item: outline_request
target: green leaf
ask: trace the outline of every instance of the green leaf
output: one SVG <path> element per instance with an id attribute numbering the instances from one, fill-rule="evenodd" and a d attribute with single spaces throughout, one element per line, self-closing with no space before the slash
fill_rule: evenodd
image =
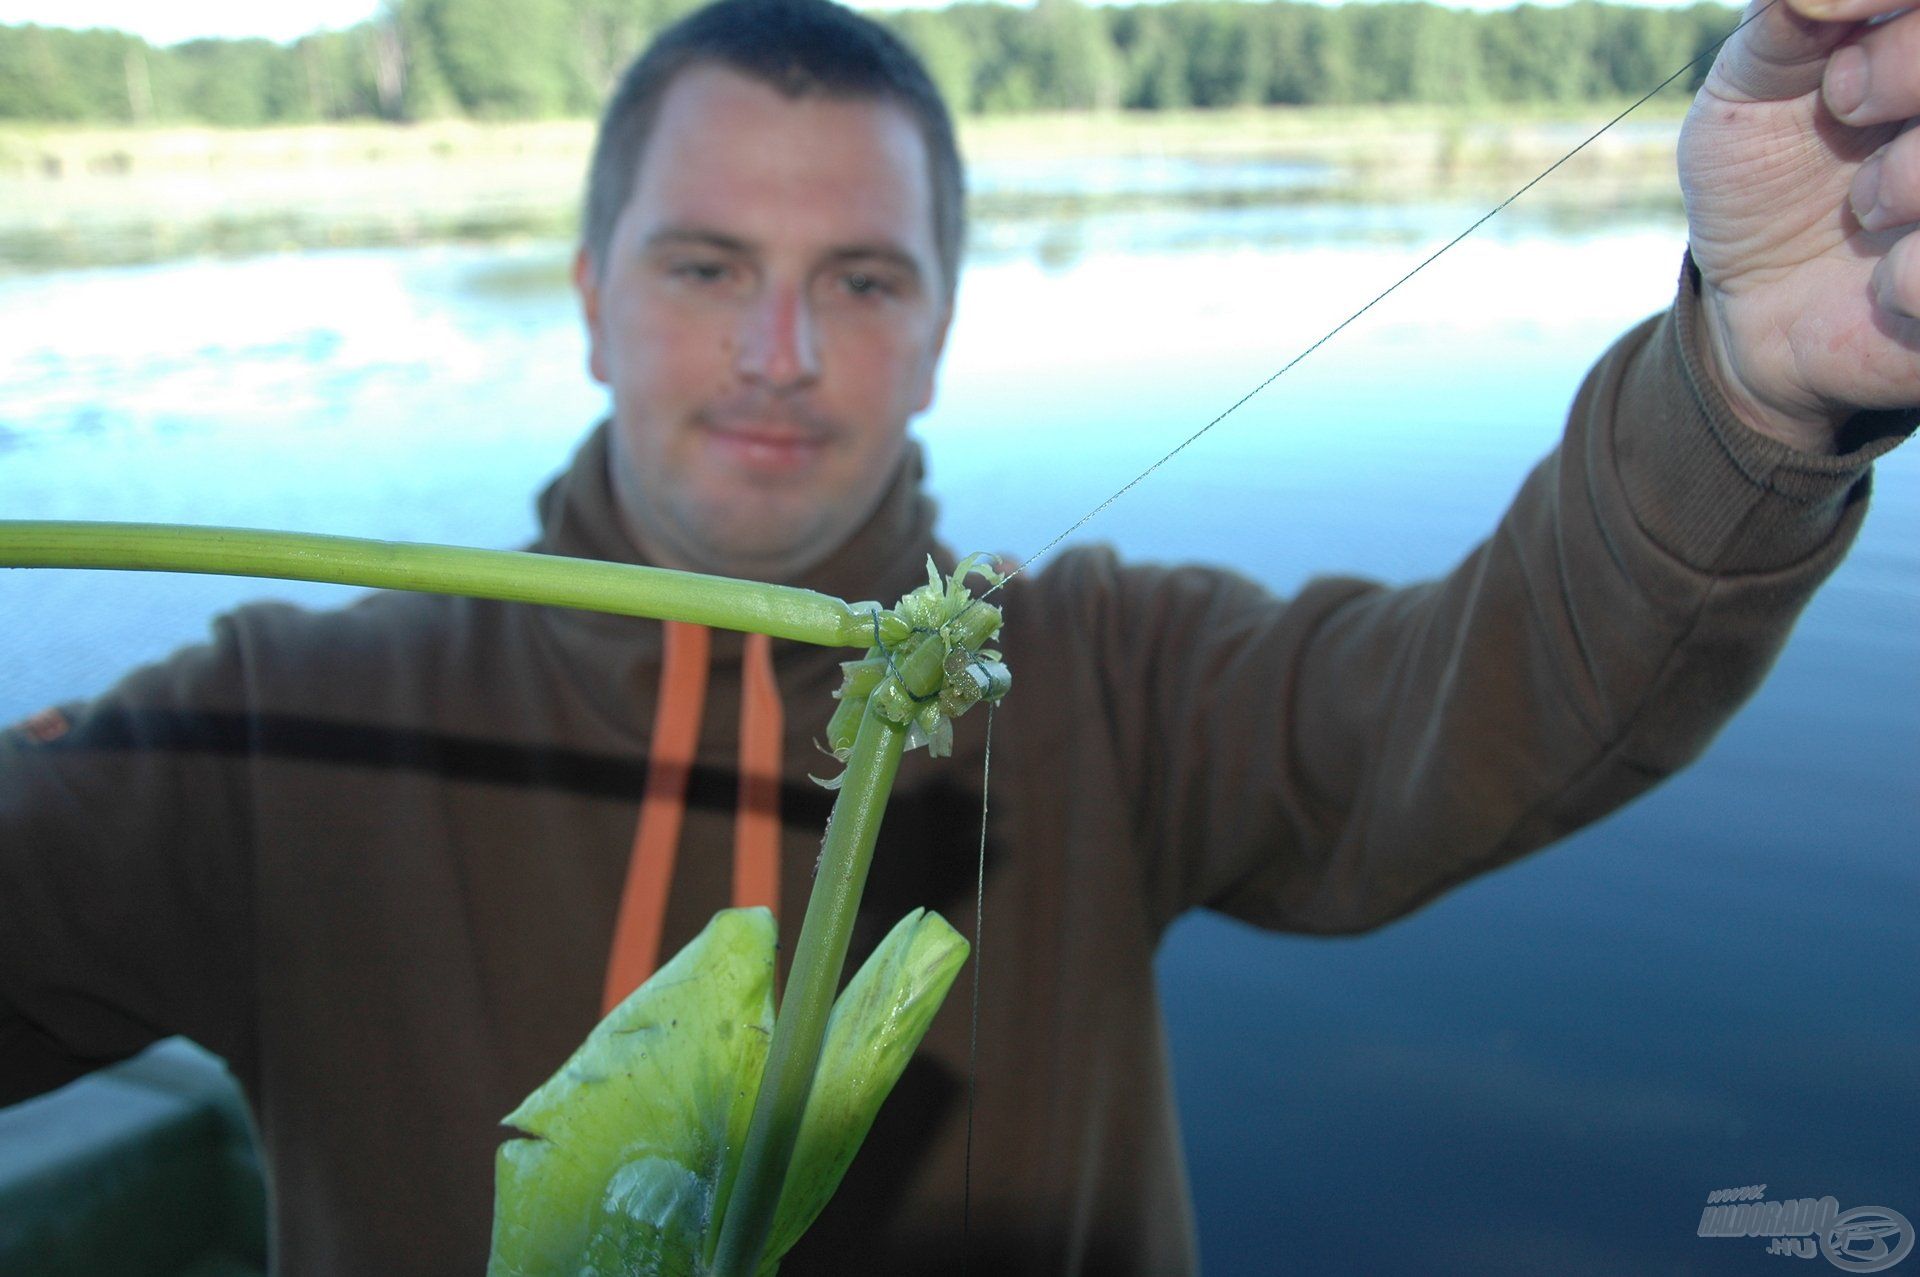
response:
<path id="1" fill-rule="evenodd" d="M 718 1188 L 736 1175 L 772 1029 L 775 926 L 765 908 L 719 912 L 700 935 L 601 1022 L 564 1066 L 505 1119 L 528 1137 L 505 1141 L 496 1159 L 496 1201 L 490 1277 L 704 1277 Z M 965 961 L 968 943 L 938 915 L 917 909 L 896 925 L 836 1000 L 760 1272 L 767 1277 L 827 1203 Z"/>
<path id="2" fill-rule="evenodd" d="M 743 1143 L 772 1030 L 775 923 L 765 908 L 719 912 L 699 936 L 606 1017 L 562 1068 L 504 1120 L 530 1137 L 505 1141 L 496 1159 L 496 1202 L 490 1277 L 613 1273 L 659 1277 L 699 1272 L 716 1187 Z"/>
<path id="3" fill-rule="evenodd" d="M 884 1102 L 924 1036 L 968 954 L 969 943 L 938 914 L 918 908 L 897 923 L 836 1000 L 766 1252 L 768 1263 L 777 1261 L 810 1226 L 835 1191 Z"/>

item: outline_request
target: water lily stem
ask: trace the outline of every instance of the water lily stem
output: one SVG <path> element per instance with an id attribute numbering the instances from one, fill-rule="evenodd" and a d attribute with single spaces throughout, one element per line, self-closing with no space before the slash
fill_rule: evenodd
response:
<path id="1" fill-rule="evenodd" d="M 721 1277 L 754 1277 L 769 1239 L 813 1081 L 879 830 L 908 735 L 906 726 L 940 687 L 950 642 L 971 653 L 998 628 L 999 612 L 982 604 L 959 613 L 938 643 L 897 614 L 799 589 L 653 568 L 535 554 L 257 530 L 153 524 L 0 520 L 0 566 L 172 571 L 320 581 L 359 586 L 444 593 L 691 622 L 823 645 L 892 648 L 916 637 L 873 691 L 850 746 L 737 1173 L 717 1186 L 706 1270 Z"/>
<path id="2" fill-rule="evenodd" d="M 906 731 L 869 708 L 860 723 L 827 829 L 818 870 L 777 1017 L 766 1066 L 738 1173 L 732 1184 L 721 1184 L 714 1212 L 722 1225 L 714 1244 L 712 1271 L 717 1277 L 754 1277 L 771 1230 L 816 1068 L 885 807 L 902 755 Z"/>
<path id="3" fill-rule="evenodd" d="M 875 642 L 873 611 L 813 591 L 656 568 L 540 554 L 260 530 L 158 524 L 0 520 L 0 566 L 120 569 L 281 578 L 462 595 L 684 621 L 821 645 L 865 647 Z M 893 642 L 905 629 L 889 615 L 882 622 Z"/>

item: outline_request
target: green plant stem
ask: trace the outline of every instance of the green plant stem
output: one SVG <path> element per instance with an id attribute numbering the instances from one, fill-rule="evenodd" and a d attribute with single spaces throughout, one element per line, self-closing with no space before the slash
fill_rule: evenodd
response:
<path id="1" fill-rule="evenodd" d="M 684 621 L 831 646 L 898 645 L 909 638 L 909 622 L 872 604 L 854 605 L 810 591 L 662 569 L 536 554 L 256 530 L 152 524 L 0 520 L 0 566 L 170 571 L 295 579 L 453 594 Z M 710 1241 L 712 1271 L 722 1277 L 754 1277 L 772 1228 L 814 1076 L 882 819 L 908 733 L 875 707 L 891 696 L 906 717 L 940 686 L 945 645 L 923 636 L 879 684 L 858 725 L 828 828 L 738 1171 L 719 1187 L 713 1213 L 721 1228 Z M 998 628 L 998 610 L 980 605 L 957 617 L 949 637 L 972 650 Z"/>
<path id="2" fill-rule="evenodd" d="M 778 1016 L 739 1171 L 732 1184 L 721 1184 L 714 1212 L 722 1220 L 711 1268 L 716 1277 L 754 1277 L 772 1226 L 813 1079 L 886 803 L 901 759 L 906 732 L 869 709 L 861 721 L 829 823 L 816 876 Z"/>
<path id="3" fill-rule="evenodd" d="M 0 566 L 115 569 L 283 578 L 392 589 L 445 593 L 683 621 L 820 645 L 866 647 L 876 640 L 872 612 L 814 591 L 657 568 L 539 554 L 259 530 L 155 524 L 0 520 Z M 888 616 L 883 628 L 892 633 L 899 624 Z"/>
<path id="4" fill-rule="evenodd" d="M 942 685 L 947 644 L 928 631 L 905 638 L 898 660 L 869 655 L 869 668 L 890 670 L 857 702 L 863 705 L 830 821 L 742 1154 L 733 1178 L 718 1185 L 713 1214 L 720 1228 L 708 1241 L 712 1277 L 755 1277 L 774 1224 L 815 1075 L 878 833 L 914 713 Z M 1000 612 L 988 604 L 964 610 L 943 629 L 948 638 L 971 652 L 999 629 Z M 880 708 L 894 702 L 896 723 Z M 842 699 L 842 713 L 855 701 Z M 865 682 L 849 682 L 857 692 Z"/>

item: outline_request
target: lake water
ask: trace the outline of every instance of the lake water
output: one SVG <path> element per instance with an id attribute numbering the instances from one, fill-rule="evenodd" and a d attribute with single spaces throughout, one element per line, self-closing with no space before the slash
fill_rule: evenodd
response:
<path id="1" fill-rule="evenodd" d="M 1178 925 L 1161 962 L 1209 1273 L 1733 1274 L 1757 1271 L 1766 1242 L 1694 1235 L 1709 1191 L 1764 1182 L 1769 1197 L 1823 1196 L 1920 1215 L 1920 838 L 1920 456 L 1911 446 L 1880 465 L 1873 513 L 1854 553 L 1808 612 L 1770 682 L 1696 767 L 1628 811 L 1377 934 L 1339 941 L 1266 936 L 1202 915 Z M 12 517 L 178 520 L 503 546 L 532 534 L 530 496 L 605 405 L 588 379 L 559 243 L 306 253 L 0 277 L 0 513 Z M 1580 374 L 1622 328 L 1668 302 L 1684 238 L 1674 215 L 1571 220 L 1522 203 L 1142 483 L 1079 533 L 1141 557 L 1226 563 L 1288 592 L 1319 571 L 1359 572 L 1403 582 L 1445 569 L 1488 531 L 1523 474 L 1551 445 Z M 1213 208 L 1150 202 L 1069 223 L 1042 216 L 981 226 L 937 406 L 919 424 L 950 543 L 1025 556 L 1052 538 L 1475 217 L 1478 209 L 1434 202 L 1377 209 L 1249 201 Z M 107 685 L 120 670 L 200 636 L 214 611 L 262 594 L 332 602 L 340 589 L 206 578 L 0 572 L 0 721 Z M 1290 175 L 1254 165 L 1241 180 L 1285 188 Z M 1036 175 L 1010 170 L 987 183 L 1025 192 Z M 1103 193 L 1127 180 L 1098 168 Z"/>

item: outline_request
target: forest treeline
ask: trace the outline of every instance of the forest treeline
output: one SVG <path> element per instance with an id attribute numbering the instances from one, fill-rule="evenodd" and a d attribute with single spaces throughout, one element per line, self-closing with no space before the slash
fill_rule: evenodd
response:
<path id="1" fill-rule="evenodd" d="M 952 104 L 965 113 L 1381 103 L 1560 103 L 1636 97 L 1723 37 L 1738 18 L 1732 8 L 1706 2 L 1686 9 L 1656 9 L 1582 1 L 1564 6 L 1469 12 L 1423 3 L 1302 4 L 1198 0 L 1090 7 L 1077 0 L 1040 0 L 1030 8 L 978 3 L 877 15 L 917 49 Z M 197 40 L 162 48 L 117 31 L 0 25 L 0 119 L 103 124 L 188 123 L 240 126 L 357 120 L 518 120 L 592 115 L 621 69 L 653 32 L 691 7 L 694 0 L 390 0 L 379 16 L 352 28 L 279 44 L 264 40 Z M 1704 70 L 1677 79 L 1670 93 L 1690 93 Z"/>

